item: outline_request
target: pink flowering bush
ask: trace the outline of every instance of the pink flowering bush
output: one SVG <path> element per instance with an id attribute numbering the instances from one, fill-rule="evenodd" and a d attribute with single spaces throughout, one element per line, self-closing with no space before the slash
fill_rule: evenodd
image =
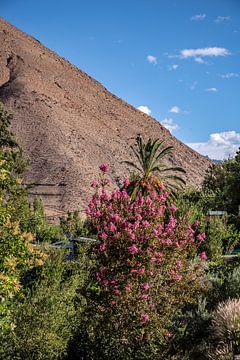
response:
<path id="1" fill-rule="evenodd" d="M 172 204 L 166 207 L 166 201 L 169 194 L 163 190 L 160 194 L 150 190 L 146 197 L 139 195 L 132 202 L 125 189 L 129 181 L 125 181 L 123 187 L 112 192 L 107 191 L 108 182 L 104 176 L 94 184 L 96 191 L 91 200 L 86 211 L 90 225 L 98 235 L 100 242 L 95 248 L 97 263 L 94 280 L 100 294 L 95 305 L 95 311 L 99 310 L 102 314 L 105 324 L 109 321 L 112 334 L 111 343 L 115 337 L 117 347 L 123 347 L 126 355 L 126 346 L 137 351 L 150 346 L 152 356 L 161 352 L 159 346 L 169 342 L 169 334 L 174 331 L 173 317 L 176 312 L 187 303 L 194 302 L 197 296 L 204 286 L 203 278 L 205 259 L 203 252 L 198 258 L 198 247 L 205 235 L 196 235 L 196 229 L 191 226 L 185 217 L 177 220 L 175 213 L 178 209 Z"/>

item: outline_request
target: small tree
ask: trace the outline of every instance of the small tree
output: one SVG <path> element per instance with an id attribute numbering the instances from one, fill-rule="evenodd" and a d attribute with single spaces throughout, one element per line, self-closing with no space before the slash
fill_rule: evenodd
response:
<path id="1" fill-rule="evenodd" d="M 164 358 L 163 350 L 174 332 L 173 316 L 185 303 L 194 302 L 199 291 L 205 286 L 201 276 L 204 272 L 205 254 L 201 254 L 200 258 L 196 258 L 198 246 L 204 238 L 204 234 L 197 234 L 185 217 L 178 221 L 174 215 L 177 209 L 173 204 L 166 210 L 166 202 L 169 193 L 163 191 L 159 194 L 151 190 L 145 198 L 140 194 L 132 201 L 127 192 L 127 181 L 123 188 L 108 193 L 106 189 L 107 179 L 103 178 L 99 183 L 92 184 L 98 188 L 87 209 L 88 220 L 93 231 L 97 232 L 101 243 L 95 247 L 97 265 L 93 281 L 89 287 L 92 293 L 92 300 L 89 305 L 88 329 L 89 337 L 98 347 L 99 357 L 105 359 L 113 357 L 117 359 L 130 359 L 134 358 L 155 359 Z M 101 169 L 106 172 L 106 166 Z"/>
<path id="2" fill-rule="evenodd" d="M 0 249 L 1 247 L 0 256 L 0 335 L 9 331 L 11 327 L 11 316 L 10 312 L 12 305 L 11 299 L 21 289 L 21 276 L 25 270 L 43 262 L 45 255 L 38 249 L 34 249 L 31 243 L 33 239 L 32 234 L 22 230 L 19 224 L 19 217 L 23 215 L 18 215 L 19 204 L 22 200 L 22 196 L 26 198 L 26 193 L 22 185 L 20 179 L 15 175 L 18 171 L 20 162 L 21 154 L 12 134 L 9 129 L 9 122 L 11 117 L 3 108 L 0 102 Z"/>
<path id="3" fill-rule="evenodd" d="M 126 190 L 131 195 L 132 200 L 139 194 L 146 195 L 150 188 L 160 193 L 164 182 L 168 190 L 176 190 L 181 185 L 185 184 L 185 181 L 175 173 L 185 173 L 185 170 L 180 167 L 167 167 L 162 161 L 166 156 L 172 154 L 173 150 L 173 146 L 170 146 L 163 148 L 164 141 L 149 139 L 145 144 L 141 136 L 136 137 L 137 150 L 133 146 L 132 149 L 138 161 L 138 165 L 133 162 L 126 161 L 126 163 L 135 168 L 140 173 L 132 177 L 131 181 Z"/>

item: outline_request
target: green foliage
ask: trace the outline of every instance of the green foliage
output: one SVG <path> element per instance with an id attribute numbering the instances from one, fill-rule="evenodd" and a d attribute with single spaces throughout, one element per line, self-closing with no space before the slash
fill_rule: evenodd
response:
<path id="1" fill-rule="evenodd" d="M 183 169 L 176 167 L 167 168 L 162 162 L 166 155 L 171 155 L 173 147 L 163 147 L 163 142 L 149 139 L 145 144 L 141 137 L 137 137 L 137 150 L 133 149 L 139 164 L 130 163 L 139 172 L 125 181 L 123 188 L 109 195 L 104 182 L 101 195 L 96 194 L 89 206 L 91 218 L 86 221 L 81 218 L 78 212 L 70 213 L 60 221 L 60 226 L 48 224 L 45 216 L 43 202 L 37 198 L 31 206 L 28 201 L 27 192 L 18 177 L 27 167 L 22 152 L 9 128 L 11 117 L 0 104 L 0 332 L 0 359 L 9 360 L 99 359 L 134 360 L 147 359 L 180 360 L 228 359 L 234 349 L 230 341 L 222 347 L 218 347 L 217 339 L 212 336 L 211 324 L 219 303 L 240 298 L 240 256 L 224 263 L 222 255 L 231 251 L 239 242 L 240 217 L 238 211 L 240 200 L 240 149 L 234 158 L 210 168 L 201 190 L 187 189 L 178 194 L 175 204 L 165 211 L 163 191 L 163 181 L 172 191 L 185 182 L 174 173 L 184 173 Z M 79 257 L 73 261 L 66 261 L 64 251 L 43 245 L 65 238 L 66 231 L 73 237 L 86 236 L 97 236 L 102 239 L 92 252 L 91 246 L 79 246 Z M 200 246 L 199 250 L 208 252 L 209 262 L 194 259 L 195 249 L 191 254 L 191 248 L 196 243 Z M 228 216 L 206 219 L 209 210 L 228 210 Z M 156 200 L 158 196 L 161 203 L 158 214 Z M 181 247 L 181 241 L 187 241 L 186 249 Z M 101 170 L 107 172 L 106 163 Z M 204 242 L 203 230 L 207 237 Z M 161 244 L 161 252 L 157 250 Z"/>
<path id="2" fill-rule="evenodd" d="M 12 115 L 5 110 L 3 105 L 0 101 L 0 148 L 12 148 L 17 147 L 17 144 L 15 138 L 13 134 L 9 129 L 10 124 L 12 117 Z"/>
<path id="3" fill-rule="evenodd" d="M 17 213 L 19 201 L 25 193 L 20 181 L 16 176 L 16 171 L 20 162 L 20 153 L 12 134 L 8 129 L 10 117 L 3 109 L 0 103 L 0 122 L 1 126 L 0 139 L 0 249 L 0 317 L 0 334 L 8 332 L 12 325 L 10 317 L 13 296 L 21 289 L 21 277 L 22 273 L 39 262 L 43 261 L 44 255 L 41 251 L 33 249 L 31 243 L 32 235 L 22 230 L 19 224 Z"/>
<path id="4" fill-rule="evenodd" d="M 223 242 L 224 238 L 226 238 L 227 234 L 226 223 L 225 225 L 223 221 L 220 217 L 216 217 L 214 218 L 209 220 L 206 233 L 208 241 L 207 243 L 208 251 L 209 258 L 213 261 L 217 261 L 221 260 L 223 253 Z"/>
<path id="5" fill-rule="evenodd" d="M 239 209 L 240 201 L 240 161 L 239 150 L 236 154 L 235 158 L 226 160 L 220 164 L 215 164 L 210 167 L 204 181 L 203 186 L 203 190 L 205 193 L 212 192 L 213 196 L 213 201 L 215 210 L 226 210 L 230 214 L 235 215 L 235 224 L 240 227 Z"/>
<path id="6" fill-rule="evenodd" d="M 149 139 L 145 144 L 141 136 L 136 137 L 137 150 L 133 146 L 132 149 L 138 161 L 138 165 L 132 162 L 127 161 L 125 162 L 137 170 L 138 174 L 132 180 L 128 186 L 127 191 L 133 199 L 139 194 L 146 195 L 150 188 L 159 192 L 164 184 L 168 190 L 173 191 L 177 189 L 186 182 L 179 176 L 175 173 L 186 173 L 181 167 L 167 167 L 162 161 L 165 156 L 172 154 L 173 149 L 172 145 L 162 149 L 164 141 Z"/>
<path id="7" fill-rule="evenodd" d="M 96 259 L 96 264 L 88 290 L 88 296 L 86 310 L 84 314 L 86 320 L 80 325 L 79 337 L 75 337 L 76 345 L 72 347 L 72 358 L 97 359 L 166 359 L 166 355 L 169 339 L 175 331 L 174 316 L 185 304 L 194 302 L 204 287 L 204 274 L 205 262 L 196 257 L 200 237 L 195 237 L 195 231 L 184 217 L 178 222 L 174 215 L 177 210 L 172 203 L 167 213 L 165 204 L 168 193 L 164 192 L 158 195 L 153 191 L 145 198 L 140 195 L 132 201 L 125 188 L 116 190 L 110 194 L 106 189 L 106 180 L 102 177 L 101 188 L 97 190 L 90 202 L 86 212 L 90 223 L 97 231 L 100 241 L 95 247 Z"/>
<path id="8" fill-rule="evenodd" d="M 203 230 L 205 230 L 206 236 L 206 240 L 202 249 L 206 251 L 209 257 L 212 261 L 219 261 L 222 255 L 230 253 L 240 242 L 240 233 L 232 221 L 232 215 L 225 214 L 224 216 L 209 216 L 209 210 L 216 210 L 215 205 L 215 197 L 214 192 L 206 192 L 189 188 L 188 188 L 183 191 L 178 193 L 176 204 L 178 208 L 178 212 L 181 214 L 188 213 L 192 224 L 195 221 L 199 222 Z"/>
<path id="9" fill-rule="evenodd" d="M 54 250 L 50 254 L 48 259 L 44 265 L 25 275 L 23 282 L 24 286 L 22 290 L 14 300 L 14 307 L 11 314 L 13 323 L 11 333 L 4 337 L 1 342 L 6 344 L 1 350 L 2 358 L 11 360 L 18 359 L 40 360 L 44 359 L 48 360 L 61 359 L 66 352 L 69 340 L 71 338 L 75 325 L 77 314 L 80 318 L 84 299 L 78 292 L 85 283 L 85 279 L 88 275 L 88 265 L 86 256 L 83 252 L 79 259 L 76 259 L 74 263 L 66 262 L 64 259 L 65 255 L 63 251 L 57 252 Z"/>
<path id="10" fill-rule="evenodd" d="M 78 211 L 74 211 L 73 213 L 69 212 L 68 211 L 67 217 L 61 217 L 60 220 L 60 228 L 62 229 L 63 233 L 65 233 L 69 232 L 73 238 L 76 238 L 82 236 L 89 236 L 90 234 L 90 230 L 89 230 L 87 222 L 82 219 Z"/>

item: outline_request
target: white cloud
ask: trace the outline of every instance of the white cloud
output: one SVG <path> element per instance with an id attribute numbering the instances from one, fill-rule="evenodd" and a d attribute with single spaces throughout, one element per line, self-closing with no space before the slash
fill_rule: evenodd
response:
<path id="1" fill-rule="evenodd" d="M 218 16 L 214 21 L 215 23 L 219 23 L 218 24 L 223 22 L 230 21 L 231 17 L 229 16 Z"/>
<path id="2" fill-rule="evenodd" d="M 214 133 L 210 135 L 208 141 L 206 142 L 192 143 L 188 143 L 187 145 L 203 155 L 207 155 L 211 159 L 221 160 L 225 159 L 234 155 L 237 150 L 240 146 L 240 134 L 235 131 L 228 131 L 226 132 Z"/>
<path id="3" fill-rule="evenodd" d="M 240 76 L 238 73 L 237 73 L 229 72 L 231 73 L 220 74 L 219 76 L 224 79 L 236 78 Z"/>
<path id="4" fill-rule="evenodd" d="M 192 21 L 202 21 L 206 18 L 206 14 L 198 14 L 193 16 L 189 19 Z"/>
<path id="5" fill-rule="evenodd" d="M 177 106 L 173 106 L 169 111 L 171 113 L 177 113 L 175 114 L 180 113 L 181 109 Z"/>
<path id="6" fill-rule="evenodd" d="M 208 88 L 204 91 L 211 92 L 218 92 L 218 89 L 215 87 L 210 87 L 212 88 Z"/>
<path id="7" fill-rule="evenodd" d="M 156 57 L 152 55 L 148 55 L 147 58 L 148 62 L 151 64 L 156 65 L 157 63 L 157 57 Z"/>
<path id="8" fill-rule="evenodd" d="M 175 70 L 180 66 L 177 64 L 173 64 L 169 66 L 169 70 Z"/>
<path id="9" fill-rule="evenodd" d="M 225 56 L 230 55 L 230 51 L 229 50 L 225 48 L 215 47 L 210 47 L 206 48 L 188 49 L 185 49 L 181 50 L 180 55 L 181 58 L 185 59 L 193 57 L 193 58 L 210 57 Z"/>
<path id="10" fill-rule="evenodd" d="M 151 111 L 148 107 L 149 106 L 146 106 L 142 105 L 137 108 L 137 109 L 148 115 L 150 115 Z"/>
<path id="11" fill-rule="evenodd" d="M 207 63 L 200 57 L 196 57 L 194 58 L 195 62 L 202 64 L 203 64 Z"/>
<path id="12" fill-rule="evenodd" d="M 160 121 L 163 126 L 168 129 L 171 133 L 175 130 L 177 130 L 179 127 L 179 125 L 175 124 L 173 119 L 171 118 L 166 118 Z"/>

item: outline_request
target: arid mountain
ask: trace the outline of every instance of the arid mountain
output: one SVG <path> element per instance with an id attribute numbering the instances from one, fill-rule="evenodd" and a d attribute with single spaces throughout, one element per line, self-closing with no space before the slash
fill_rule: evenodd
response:
<path id="1" fill-rule="evenodd" d="M 133 154 L 130 148 L 134 143 L 137 134 L 141 134 L 146 140 L 148 137 L 165 139 L 166 145 L 173 144 L 175 149 L 174 155 L 168 159 L 170 164 L 181 166 L 187 170 L 187 182 L 196 185 L 200 184 L 210 161 L 185 145 L 170 134 L 159 122 L 136 109 L 112 94 L 98 82 L 65 60 L 43 46 L 40 42 L 20 31 L 4 20 L 0 18 L 0 98 L 8 109 L 14 114 L 12 126 L 18 141 L 31 161 L 31 166 L 25 176 L 24 182 L 38 184 L 31 191 L 42 195 L 49 211 L 53 212 L 71 210 L 83 207 L 91 194 L 90 182 L 98 175 L 98 166 L 104 162 L 109 163 L 111 167 L 111 177 L 114 182 L 128 174 L 133 170 L 121 161 L 133 159 Z"/>

